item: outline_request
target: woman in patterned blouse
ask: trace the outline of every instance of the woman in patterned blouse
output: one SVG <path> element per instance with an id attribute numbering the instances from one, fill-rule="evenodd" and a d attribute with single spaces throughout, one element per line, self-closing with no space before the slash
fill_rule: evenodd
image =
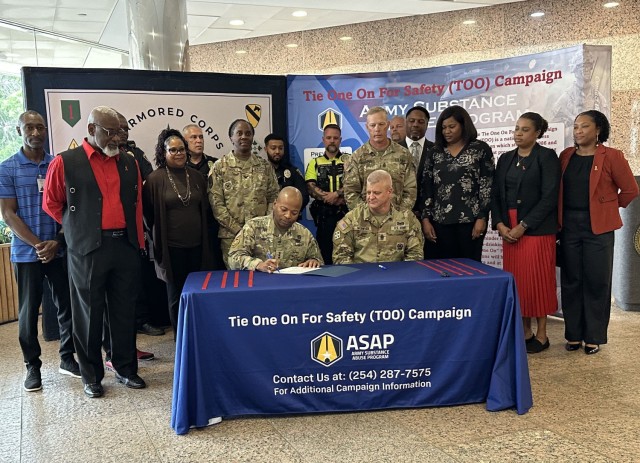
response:
<path id="1" fill-rule="evenodd" d="M 422 201 L 423 206 L 422 219 L 423 231 L 427 240 L 435 243 L 435 252 L 438 258 L 464 257 L 480 261 L 490 207 L 492 184 L 495 167 L 492 151 L 488 144 L 477 139 L 477 131 L 467 111 L 459 106 L 450 106 L 441 113 L 436 125 L 435 145 L 429 153 L 423 170 Z"/>

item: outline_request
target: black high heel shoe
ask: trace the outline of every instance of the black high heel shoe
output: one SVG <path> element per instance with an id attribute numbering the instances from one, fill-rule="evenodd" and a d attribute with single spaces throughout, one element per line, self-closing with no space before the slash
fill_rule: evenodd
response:
<path id="1" fill-rule="evenodd" d="M 577 343 L 571 343 L 567 342 L 565 345 L 565 349 L 568 351 L 574 351 L 578 350 L 582 347 L 582 343 L 581 342 Z"/>
<path id="2" fill-rule="evenodd" d="M 599 347 L 598 345 L 594 346 L 589 346 L 585 345 L 584 348 L 585 354 L 587 355 L 591 355 L 595 354 L 599 352 Z"/>

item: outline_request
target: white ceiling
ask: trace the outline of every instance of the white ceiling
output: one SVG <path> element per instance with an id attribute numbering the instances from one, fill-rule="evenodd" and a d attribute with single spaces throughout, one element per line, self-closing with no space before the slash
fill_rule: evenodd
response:
<path id="1" fill-rule="evenodd" d="M 129 50 L 125 0 L 0 0 L 0 70 L 17 72 L 20 66 L 107 67 L 128 67 L 128 59 L 122 55 Z M 210 0 L 187 0 L 188 28 L 191 45 L 239 39 L 343 25 L 392 18 L 474 8 L 512 2 L 521 0 L 327 0 L 313 3 L 307 0 L 244 0 L 225 2 Z M 307 11 L 307 17 L 297 18 L 290 14 L 297 10 Z M 228 23 L 233 19 L 244 20 L 243 26 L 232 26 Z M 14 25 L 27 25 L 36 29 L 28 31 L 16 29 Z M 80 39 L 81 43 L 70 43 L 66 38 Z"/>

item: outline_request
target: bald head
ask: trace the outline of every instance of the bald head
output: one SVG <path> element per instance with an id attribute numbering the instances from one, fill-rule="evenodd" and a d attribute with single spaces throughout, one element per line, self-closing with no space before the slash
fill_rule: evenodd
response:
<path id="1" fill-rule="evenodd" d="M 396 116 L 391 119 L 389 127 L 390 133 L 390 137 L 394 142 L 398 143 L 406 139 L 406 124 L 404 116 Z"/>
<path id="2" fill-rule="evenodd" d="M 274 203 L 273 214 L 274 221 L 280 230 L 287 230 L 296 222 L 299 216 L 303 200 L 301 192 L 296 187 L 288 186 L 282 189 Z"/>
<path id="3" fill-rule="evenodd" d="M 296 188 L 292 186 L 285 186 L 280 192 L 276 201 L 281 200 L 286 200 L 284 199 L 298 201 L 298 209 L 302 206 L 303 198 L 301 192 Z"/>

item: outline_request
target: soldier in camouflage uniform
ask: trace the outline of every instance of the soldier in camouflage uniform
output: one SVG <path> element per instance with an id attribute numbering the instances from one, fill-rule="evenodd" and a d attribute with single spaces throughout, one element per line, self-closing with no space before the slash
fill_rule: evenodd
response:
<path id="1" fill-rule="evenodd" d="M 398 209 L 392 203 L 393 188 L 390 174 L 382 170 L 377 170 L 368 175 L 366 192 L 367 203 L 359 205 L 348 213 L 337 225 L 334 234 L 333 263 L 338 264 L 373 262 L 385 262 L 423 259 L 423 236 L 421 226 L 410 208 Z"/>
<path id="2" fill-rule="evenodd" d="M 283 188 L 273 206 L 272 214 L 251 219 L 243 227 L 233 241 L 229 254 L 229 264 L 231 270 L 255 270 L 272 273 L 278 269 L 295 266 L 315 268 L 319 267 L 323 262 L 318 245 L 310 231 L 296 221 L 298 217 L 302 203 L 302 196 L 299 190 L 290 186 Z"/>
<path id="3" fill-rule="evenodd" d="M 253 154 L 252 149 L 254 129 L 246 120 L 238 119 L 232 123 L 229 129 L 229 135 L 234 149 L 215 163 L 209 178 L 209 200 L 212 207 L 214 216 L 220 225 L 219 233 L 224 263 L 228 267 L 228 254 L 232 241 L 247 221 L 255 217 L 263 216 L 269 213 L 278 194 L 279 188 L 274 172 L 268 161 Z"/>
<path id="4" fill-rule="evenodd" d="M 412 209 L 416 200 L 417 192 L 416 175 L 412 157 L 408 149 L 394 142 L 387 137 L 387 131 L 389 124 L 386 111 L 381 107 L 373 107 L 368 111 L 366 126 L 371 139 L 353 153 L 345 164 L 344 179 L 344 192 L 349 210 L 353 210 L 360 204 L 364 203 L 366 191 L 366 179 L 371 172 L 380 169 L 387 171 L 392 178 L 394 193 L 393 204 L 400 209 Z"/>

